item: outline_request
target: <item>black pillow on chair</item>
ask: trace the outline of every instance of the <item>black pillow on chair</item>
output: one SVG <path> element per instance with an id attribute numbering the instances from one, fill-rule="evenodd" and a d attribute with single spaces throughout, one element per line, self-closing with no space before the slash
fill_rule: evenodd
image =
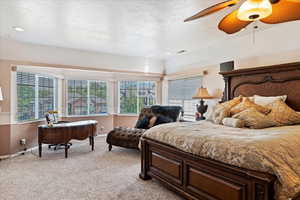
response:
<path id="1" fill-rule="evenodd" d="M 166 123 L 170 123 L 175 121 L 169 117 L 164 116 L 160 115 L 159 116 L 158 115 L 155 123 L 154 126 Z"/>
<path id="2" fill-rule="evenodd" d="M 136 128 L 141 129 L 148 129 L 149 121 L 150 120 L 149 117 L 146 116 L 142 118 L 137 121 Z"/>

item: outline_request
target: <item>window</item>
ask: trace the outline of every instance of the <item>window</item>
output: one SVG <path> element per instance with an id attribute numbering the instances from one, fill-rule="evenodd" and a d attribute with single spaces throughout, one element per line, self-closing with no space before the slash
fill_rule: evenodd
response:
<path id="1" fill-rule="evenodd" d="M 68 92 L 67 90 L 68 96 L 68 115 L 85 115 L 100 114 L 107 113 L 107 83 L 102 81 L 75 80 L 68 80 Z"/>
<path id="2" fill-rule="evenodd" d="M 42 76 L 30 73 L 22 72 L 17 72 L 17 121 L 24 121 L 35 120 L 44 118 L 45 113 L 51 110 L 56 110 L 56 99 L 57 95 L 56 94 L 56 79 Z"/>
<path id="3" fill-rule="evenodd" d="M 199 76 L 198 77 L 188 78 L 185 79 L 171 80 L 168 83 L 168 104 L 171 105 L 178 105 L 183 107 L 184 111 L 184 117 L 194 119 L 195 114 L 196 110 L 196 104 L 198 104 L 198 100 L 193 100 L 192 98 L 196 93 L 197 88 L 201 87 L 202 83 L 202 78 L 203 77 Z"/>
<path id="4" fill-rule="evenodd" d="M 119 99 L 119 112 L 122 114 L 137 114 L 143 107 L 152 105 L 156 103 L 156 83 L 153 81 L 119 81 L 119 94 L 120 92 Z"/>
<path id="5" fill-rule="evenodd" d="M 54 96 L 55 88 L 55 83 L 53 79 L 51 79 L 44 77 L 38 77 L 38 96 L 39 94 L 38 101 L 39 108 L 38 109 L 39 117 L 38 117 L 39 119 L 44 118 L 46 112 L 51 111 L 49 110 L 54 110 L 55 104 L 55 94 Z"/>

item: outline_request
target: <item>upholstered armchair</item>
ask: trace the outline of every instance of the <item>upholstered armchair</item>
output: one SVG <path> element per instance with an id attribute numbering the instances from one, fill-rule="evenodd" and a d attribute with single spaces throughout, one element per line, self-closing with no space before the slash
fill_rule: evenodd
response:
<path id="1" fill-rule="evenodd" d="M 155 105 L 150 107 L 146 107 L 142 109 L 135 127 L 133 128 L 121 127 L 117 127 L 108 133 L 106 140 L 108 144 L 109 151 L 111 151 L 113 145 L 127 148 L 138 149 L 139 140 L 143 133 L 148 129 L 152 127 L 160 124 L 174 122 L 178 121 L 179 115 L 183 115 L 183 109 L 179 106 L 163 106 Z"/>

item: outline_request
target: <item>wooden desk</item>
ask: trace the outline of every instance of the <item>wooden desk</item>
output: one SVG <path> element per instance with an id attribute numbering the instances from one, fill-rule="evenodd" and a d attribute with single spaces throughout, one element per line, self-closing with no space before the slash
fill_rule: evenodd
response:
<path id="1" fill-rule="evenodd" d="M 80 140 L 84 140 L 88 138 L 89 138 L 90 144 L 93 152 L 94 148 L 94 136 L 96 135 L 97 127 L 97 121 L 93 120 L 88 120 L 86 121 L 82 121 L 66 123 L 54 124 L 53 127 L 49 127 L 46 125 L 40 125 L 38 128 L 38 137 L 39 153 L 39 157 L 43 156 L 42 155 L 42 144 L 47 144 L 56 145 L 63 144 L 65 147 L 65 158 L 69 157 L 68 156 L 68 151 L 69 147 L 68 143 L 73 139 Z"/>

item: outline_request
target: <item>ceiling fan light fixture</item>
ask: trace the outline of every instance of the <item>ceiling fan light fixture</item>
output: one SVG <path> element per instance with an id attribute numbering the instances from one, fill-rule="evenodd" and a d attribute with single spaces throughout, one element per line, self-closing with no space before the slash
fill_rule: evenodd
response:
<path id="1" fill-rule="evenodd" d="M 238 11 L 237 15 L 238 19 L 242 20 L 243 21 L 254 21 L 265 18 L 271 15 L 272 13 L 272 5 L 269 0 L 248 0 L 242 4 Z"/>

